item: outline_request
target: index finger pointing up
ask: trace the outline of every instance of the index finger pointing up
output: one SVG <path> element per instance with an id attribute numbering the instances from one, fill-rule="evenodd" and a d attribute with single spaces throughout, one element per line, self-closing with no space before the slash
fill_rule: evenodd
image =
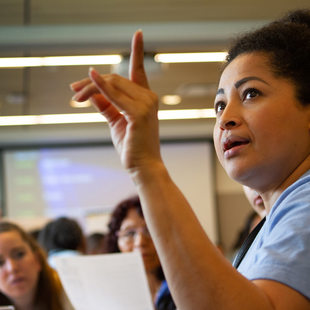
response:
<path id="1" fill-rule="evenodd" d="M 148 83 L 147 78 L 144 67 L 144 54 L 143 35 L 142 30 L 137 30 L 133 36 L 132 40 L 131 51 L 129 67 L 129 76 L 130 80 L 145 88 L 149 88 L 149 84 Z"/>

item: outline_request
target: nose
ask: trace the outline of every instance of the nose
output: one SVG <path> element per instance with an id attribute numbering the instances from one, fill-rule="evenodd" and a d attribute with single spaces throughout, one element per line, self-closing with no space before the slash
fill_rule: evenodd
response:
<path id="1" fill-rule="evenodd" d="M 16 271 L 18 267 L 16 261 L 13 259 L 7 259 L 5 265 L 5 270 L 8 272 L 12 272 Z"/>
<path id="2" fill-rule="evenodd" d="M 147 243 L 148 239 L 142 231 L 137 231 L 134 241 L 135 248 L 136 246 L 137 248 L 145 246 Z"/>
<path id="3" fill-rule="evenodd" d="M 222 130 L 229 129 L 231 129 L 240 125 L 241 123 L 241 113 L 240 108 L 238 102 L 234 101 L 232 101 L 227 104 L 225 108 L 221 114 L 219 120 L 219 125 Z"/>

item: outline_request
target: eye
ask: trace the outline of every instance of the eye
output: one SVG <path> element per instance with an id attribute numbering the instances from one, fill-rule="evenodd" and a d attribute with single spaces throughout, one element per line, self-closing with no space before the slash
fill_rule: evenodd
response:
<path id="1" fill-rule="evenodd" d="M 124 232 L 124 236 L 130 238 L 135 236 L 136 235 L 136 231 L 134 230 L 129 230 Z"/>
<path id="2" fill-rule="evenodd" d="M 127 239 L 134 238 L 136 234 L 136 231 L 132 229 L 129 230 L 119 231 L 117 235 L 118 235 L 119 238 L 125 238 Z"/>
<path id="3" fill-rule="evenodd" d="M 219 101 L 215 103 L 215 113 L 217 114 L 224 110 L 226 106 L 225 102 L 223 101 Z"/>
<path id="4" fill-rule="evenodd" d="M 250 100 L 259 96 L 260 94 L 261 96 L 261 92 L 258 90 L 254 88 L 250 88 L 246 89 L 243 93 L 243 100 Z"/>
<path id="5" fill-rule="evenodd" d="M 22 250 L 17 250 L 12 253 L 12 258 L 18 260 L 22 259 L 26 254 L 26 251 Z"/>

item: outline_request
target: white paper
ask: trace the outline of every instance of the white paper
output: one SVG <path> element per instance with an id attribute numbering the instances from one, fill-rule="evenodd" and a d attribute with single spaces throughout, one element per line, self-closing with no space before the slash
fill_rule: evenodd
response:
<path id="1" fill-rule="evenodd" d="M 76 310 L 97 310 L 101 309 L 106 310 L 154 310 L 153 303 L 149 289 L 141 255 L 135 251 L 130 253 L 124 253 L 97 255 L 89 255 L 58 258 L 56 262 L 56 267 L 65 290 L 72 304 Z"/>

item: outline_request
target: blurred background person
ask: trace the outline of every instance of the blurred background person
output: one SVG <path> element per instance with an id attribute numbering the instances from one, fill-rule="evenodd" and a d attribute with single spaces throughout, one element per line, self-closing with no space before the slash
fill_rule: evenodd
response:
<path id="1" fill-rule="evenodd" d="M 262 219 L 258 213 L 256 211 L 252 210 L 247 216 L 245 221 L 234 242 L 229 257 L 230 261 L 234 261 L 233 260 L 237 254 L 242 245 L 250 233 Z"/>
<path id="2" fill-rule="evenodd" d="M 9 305 L 13 305 L 16 310 L 74 310 L 62 287 L 61 283 L 56 273 L 48 264 L 43 251 L 33 237 L 17 225 L 6 221 L 0 221 L 0 306 Z"/>
<path id="3" fill-rule="evenodd" d="M 43 249 L 45 250 L 48 256 L 48 261 L 51 267 L 55 268 L 55 260 L 59 257 L 64 257 L 81 255 L 86 253 L 86 244 L 84 235 L 81 227 L 77 221 L 73 219 L 65 217 L 61 217 L 47 223 L 41 230 L 38 237 L 38 240 Z"/>
<path id="4" fill-rule="evenodd" d="M 249 202 L 253 210 L 249 213 L 245 220 L 244 225 L 237 236 L 236 240 L 233 244 L 231 251 L 230 260 L 233 260 L 236 255 L 244 242 L 248 236 L 251 232 L 266 215 L 266 211 L 262 197 L 254 190 L 251 188 L 243 185 L 243 190 L 247 199 Z"/>
<path id="5" fill-rule="evenodd" d="M 112 213 L 108 226 L 109 230 L 106 237 L 106 250 L 110 253 L 120 252 L 127 253 L 125 252 L 139 251 L 142 256 L 151 294 L 156 308 L 156 310 L 171 310 L 176 308 L 166 282 L 160 262 L 154 245 L 146 225 L 142 211 L 139 198 L 135 196 L 119 203 Z"/>
<path id="6" fill-rule="evenodd" d="M 246 197 L 254 210 L 259 216 L 261 219 L 265 217 L 266 215 L 266 211 L 262 197 L 254 190 L 251 188 L 247 186 L 242 186 Z"/>
<path id="7" fill-rule="evenodd" d="M 101 254 L 102 254 L 106 253 L 105 246 L 105 235 L 106 234 L 97 232 L 91 234 L 86 237 L 86 254 L 90 255 Z"/>

